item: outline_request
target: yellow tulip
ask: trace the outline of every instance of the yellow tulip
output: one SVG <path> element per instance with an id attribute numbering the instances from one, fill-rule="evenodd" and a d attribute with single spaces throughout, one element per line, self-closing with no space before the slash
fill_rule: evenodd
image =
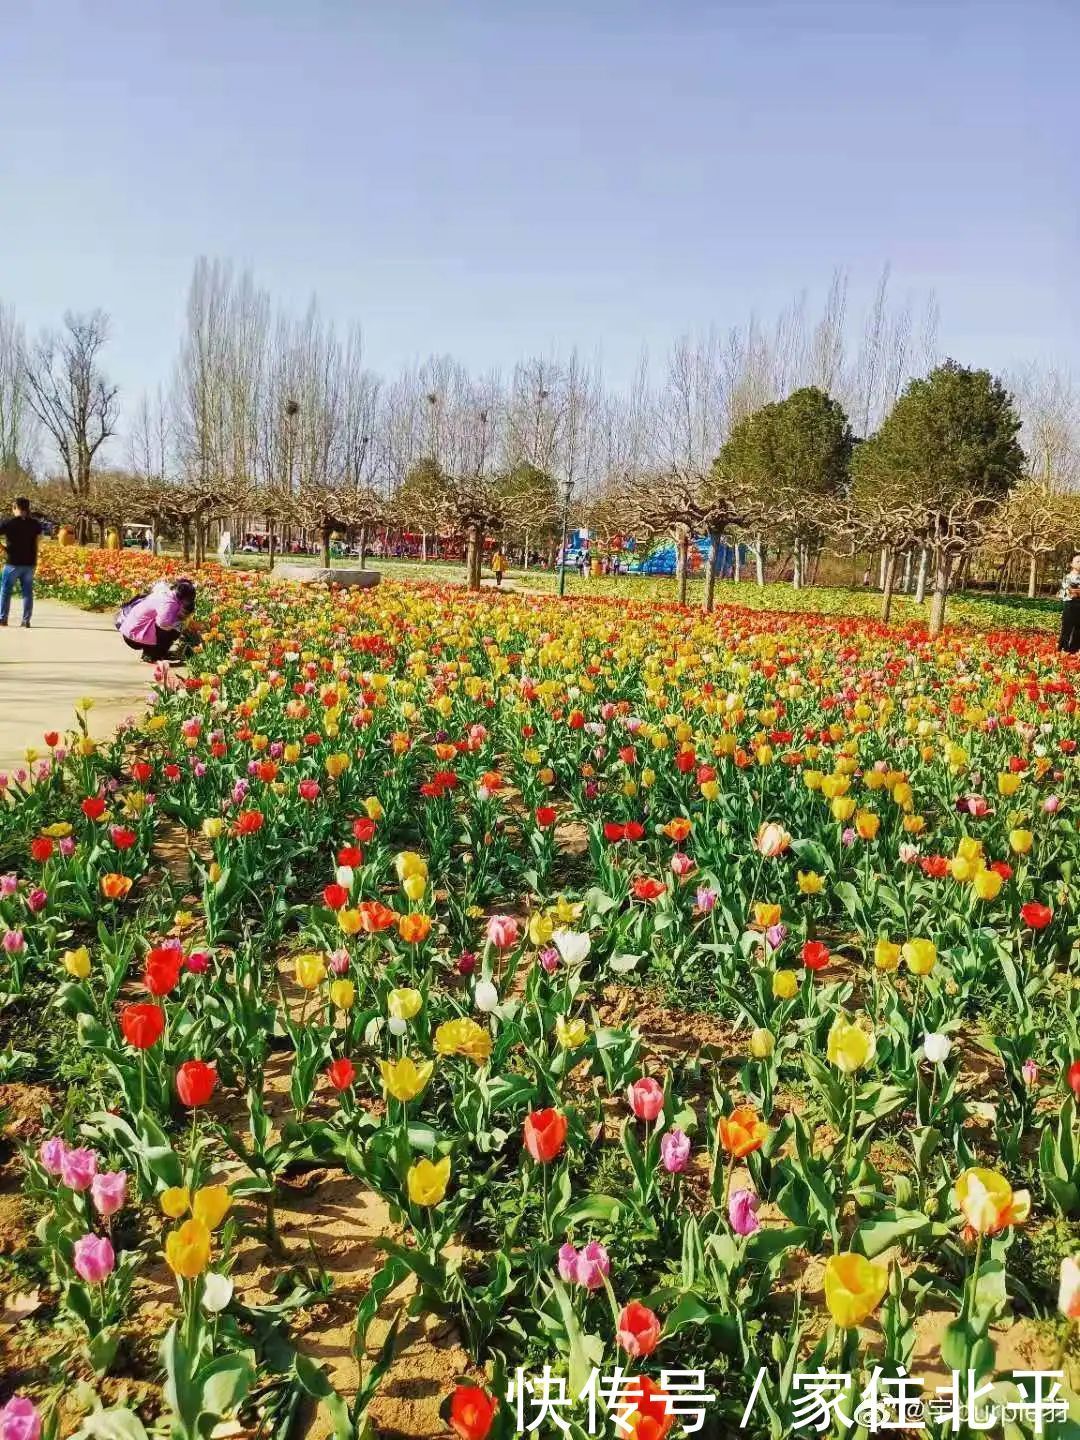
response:
<path id="1" fill-rule="evenodd" d="M 384 810 L 382 805 L 378 798 L 374 796 L 370 796 L 362 802 L 366 815 L 371 819 L 375 821 L 381 820 L 384 814 Z"/>
<path id="2" fill-rule="evenodd" d="M 191 1199 L 189 1189 L 184 1186 L 172 1186 L 162 1192 L 159 1203 L 164 1214 L 173 1219 L 179 1219 L 190 1209 Z"/>
<path id="3" fill-rule="evenodd" d="M 798 871 L 796 877 L 799 890 L 803 895 L 815 895 L 821 892 L 824 886 L 824 880 L 819 874 L 813 871 L 806 872 Z"/>
<path id="4" fill-rule="evenodd" d="M 405 1021 L 411 1020 L 419 1011 L 423 1002 L 423 998 L 419 990 L 408 987 L 399 987 L 391 990 L 387 997 L 387 1012 L 390 1018 Z"/>
<path id="5" fill-rule="evenodd" d="M 997 784 L 999 794 L 1003 797 L 1013 797 L 1019 789 L 1022 781 L 1022 775 L 1010 772 L 1003 772 L 998 775 Z"/>
<path id="6" fill-rule="evenodd" d="M 447 1155 L 436 1164 L 425 1157 L 413 1164 L 407 1172 L 407 1188 L 410 1201 L 417 1206 L 428 1208 L 439 1204 L 445 1195 L 450 1178 L 451 1160 Z"/>
<path id="7" fill-rule="evenodd" d="M 556 1042 L 562 1050 L 572 1050 L 584 1045 L 588 1037 L 588 1027 L 584 1019 L 578 1018 L 570 1019 L 564 1016 L 559 1016 L 556 1021 L 555 1030 Z"/>
<path id="8" fill-rule="evenodd" d="M 224 820 L 219 817 L 207 817 L 202 822 L 201 830 L 204 837 L 212 840 L 218 838 L 223 834 L 225 826 Z"/>
<path id="9" fill-rule="evenodd" d="M 700 783 L 699 789 L 703 799 L 709 802 L 715 801 L 719 797 L 720 791 L 719 783 L 715 780 L 706 780 Z"/>
<path id="10" fill-rule="evenodd" d="M 752 1057 L 760 1060 L 769 1058 L 773 1054 L 775 1047 L 775 1038 L 769 1030 L 759 1026 L 752 1031 L 749 1041 L 749 1051 Z"/>
<path id="11" fill-rule="evenodd" d="M 956 1188 L 958 1207 L 972 1229 L 983 1235 L 993 1234 L 1012 1224 L 1023 1223 L 1030 1211 L 1030 1193 L 1026 1190 L 1014 1192 L 1004 1176 L 990 1169 L 975 1167 L 967 1170 L 958 1178 Z"/>
<path id="12" fill-rule="evenodd" d="M 898 968 L 901 952 L 900 944 L 892 942 L 886 937 L 880 937 L 875 944 L 874 963 L 876 968 L 885 972 L 892 972 Z"/>
<path id="13" fill-rule="evenodd" d="M 774 972 L 772 979 L 772 994 L 775 999 L 788 1000 L 794 997 L 798 992 L 799 984 L 797 976 L 793 970 L 785 969 Z"/>
<path id="14" fill-rule="evenodd" d="M 859 810 L 855 818 L 855 828 L 859 837 L 866 841 L 873 841 L 877 836 L 880 825 L 880 819 L 876 813 L 864 810 Z"/>
<path id="15" fill-rule="evenodd" d="M 309 990 L 316 988 L 326 977 L 326 971 L 325 962 L 321 954 L 312 952 L 298 955 L 295 960 L 295 972 L 297 983 L 303 988 Z"/>
<path id="16" fill-rule="evenodd" d="M 343 752 L 336 752 L 326 757 L 324 764 L 328 776 L 332 779 L 338 779 L 349 767 L 351 762 L 348 754 Z"/>
<path id="17" fill-rule="evenodd" d="M 978 898 L 984 901 L 990 901 L 997 897 L 1002 887 L 1003 881 L 1001 876 L 997 871 L 987 868 L 976 872 L 972 882 L 973 888 Z"/>
<path id="18" fill-rule="evenodd" d="M 850 1252 L 841 1252 L 831 1256 L 826 1263 L 824 1274 L 824 1289 L 826 1304 L 833 1321 L 842 1328 L 855 1328 L 876 1309 L 888 1288 L 889 1272 L 888 1266 L 871 1262 L 863 1256 Z"/>
<path id="19" fill-rule="evenodd" d="M 385 1090 L 388 1095 L 401 1102 L 408 1103 L 422 1094 L 431 1080 L 434 1068 L 434 1062 L 430 1060 L 424 1061 L 418 1066 L 407 1056 L 395 1061 L 380 1059 L 379 1064 Z"/>
<path id="20" fill-rule="evenodd" d="M 804 784 L 809 791 L 823 791 L 824 776 L 821 771 L 811 769 L 804 772 L 803 777 Z"/>
<path id="21" fill-rule="evenodd" d="M 915 938 L 905 942 L 902 948 L 903 959 L 911 973 L 918 976 L 925 976 L 932 971 L 937 960 L 937 950 L 934 942 L 925 938 Z"/>
<path id="22" fill-rule="evenodd" d="M 427 887 L 427 876 L 422 874 L 413 874 L 406 877 L 402 883 L 402 889 L 410 901 L 415 902 L 419 901 L 424 894 Z"/>
<path id="23" fill-rule="evenodd" d="M 166 1237 L 165 1256 L 168 1265 L 176 1276 L 188 1279 L 195 1279 L 205 1270 L 209 1262 L 211 1236 L 208 1228 L 204 1222 L 194 1217 L 186 1221 Z"/>
<path id="24" fill-rule="evenodd" d="M 490 1032 L 469 1017 L 464 1017 L 444 1022 L 437 1028 L 434 1038 L 434 1047 L 438 1055 L 462 1055 L 478 1065 L 487 1061 L 491 1054 L 492 1042 Z"/>
<path id="25" fill-rule="evenodd" d="M 1014 853 L 1021 855 L 1029 854 L 1033 844 L 1033 834 L 1030 830 L 1017 828 L 1009 832 L 1009 844 Z"/>
<path id="26" fill-rule="evenodd" d="M 549 915 L 537 912 L 530 917 L 528 928 L 528 935 L 531 944 L 539 948 L 547 945 L 550 941 L 554 932 L 555 922 Z"/>
<path id="27" fill-rule="evenodd" d="M 827 1056 L 830 1062 L 845 1075 L 852 1075 L 864 1068 L 872 1061 L 875 1052 L 876 1042 L 873 1030 L 849 1019 L 843 1012 L 839 1012 L 827 1037 Z"/>
<path id="28" fill-rule="evenodd" d="M 338 926 L 344 934 L 352 936 L 358 933 L 362 927 L 362 919 L 358 910 L 354 908 L 344 908 L 338 912 Z"/>
<path id="29" fill-rule="evenodd" d="M 91 962 L 88 949 L 84 945 L 75 949 L 65 951 L 62 957 L 62 963 L 65 970 L 76 979 L 86 979 L 91 972 Z"/>
<path id="30" fill-rule="evenodd" d="M 355 1000 L 355 985 L 350 979 L 335 979 L 329 987 L 329 993 L 332 1004 L 341 1010 L 348 1011 L 353 1007 Z"/>
<path id="31" fill-rule="evenodd" d="M 763 903 L 754 904 L 754 919 L 756 924 L 763 929 L 767 929 L 779 923 L 781 914 L 781 908 L 779 904 Z"/>
<path id="32" fill-rule="evenodd" d="M 906 833 L 913 834 L 919 834 L 925 829 L 926 821 L 924 816 L 920 815 L 905 815 L 903 822 L 903 827 Z"/>
<path id="33" fill-rule="evenodd" d="M 949 862 L 950 873 L 953 879 L 960 883 L 966 883 L 972 881 L 979 868 L 979 862 L 962 855 L 958 855 Z"/>
<path id="34" fill-rule="evenodd" d="M 419 875 L 426 878 L 428 873 L 427 861 L 416 852 L 402 851 L 395 858 L 395 869 L 399 882 L 403 882 L 411 876 Z"/>
<path id="35" fill-rule="evenodd" d="M 856 809 L 856 803 L 853 797 L 847 796 L 839 796 L 831 801 L 831 812 L 836 821 L 843 823 L 850 819 Z"/>
<path id="36" fill-rule="evenodd" d="M 231 1196 L 226 1186 L 218 1184 L 202 1187 L 194 1192 L 191 1202 L 191 1209 L 193 1217 L 212 1231 L 220 1225 L 231 1207 L 232 1201 Z"/>
<path id="37" fill-rule="evenodd" d="M 957 849 L 957 855 L 976 863 L 983 860 L 983 847 L 982 842 L 972 837 L 965 837 L 960 838 Z"/>

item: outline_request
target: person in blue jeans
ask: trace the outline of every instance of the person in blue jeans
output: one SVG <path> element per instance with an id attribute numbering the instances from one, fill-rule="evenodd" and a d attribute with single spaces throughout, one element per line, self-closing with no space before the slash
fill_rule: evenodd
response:
<path id="1" fill-rule="evenodd" d="M 0 626 L 7 627 L 12 593 L 18 582 L 22 599 L 22 628 L 30 628 L 33 609 L 33 583 L 38 554 L 38 541 L 43 529 L 41 523 L 30 514 L 30 501 L 25 497 L 17 497 L 13 503 L 11 516 L 0 524 L 0 536 L 5 546 L 5 562 L 0 573 Z"/>

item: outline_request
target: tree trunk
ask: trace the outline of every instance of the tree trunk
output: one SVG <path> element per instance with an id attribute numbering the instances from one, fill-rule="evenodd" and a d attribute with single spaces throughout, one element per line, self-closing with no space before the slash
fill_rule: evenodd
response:
<path id="1" fill-rule="evenodd" d="M 483 549 L 483 531 L 481 526 L 477 524 L 469 525 L 467 533 L 466 560 L 467 578 L 467 586 L 470 592 L 479 592 L 481 588 Z"/>
<path id="2" fill-rule="evenodd" d="M 276 536 L 275 527 L 272 521 L 268 521 L 268 569 L 272 571 L 275 563 Z"/>
<path id="3" fill-rule="evenodd" d="M 714 533 L 711 537 L 711 547 L 707 566 L 704 602 L 703 608 L 706 613 L 711 613 L 714 607 L 716 582 L 722 536 Z"/>
<path id="4" fill-rule="evenodd" d="M 922 605 L 925 600 L 929 555 L 928 549 L 924 546 L 920 551 L 916 583 L 915 600 L 916 604 Z"/>
<path id="5" fill-rule="evenodd" d="M 151 523 L 151 553 L 156 556 L 158 553 L 159 531 L 159 518 L 154 514 Z"/>
<path id="6" fill-rule="evenodd" d="M 362 524 L 359 529 L 359 569 L 364 570 L 366 566 L 366 558 L 368 539 L 368 528 L 367 524 Z"/>
<path id="7" fill-rule="evenodd" d="M 879 575 L 878 586 L 879 590 L 884 591 L 885 587 L 888 550 L 887 547 L 882 547 L 879 556 Z"/>
<path id="8" fill-rule="evenodd" d="M 1029 556 L 1028 587 L 1027 593 L 1029 599 L 1036 599 L 1038 588 L 1038 557 L 1034 554 Z"/>
<path id="9" fill-rule="evenodd" d="M 690 537 L 688 533 L 678 535 L 676 539 L 676 575 L 678 583 L 677 603 L 681 606 L 686 605 L 689 573 L 689 559 Z"/>
<path id="10" fill-rule="evenodd" d="M 912 553 L 909 548 L 904 555 L 904 565 L 902 577 L 899 587 L 902 593 L 909 593 L 911 584 L 912 572 Z"/>
<path id="11" fill-rule="evenodd" d="M 741 547 L 737 539 L 733 548 L 733 580 L 737 585 L 741 579 Z"/>
<path id="12" fill-rule="evenodd" d="M 793 553 L 793 569 L 792 584 L 795 591 L 801 590 L 803 578 L 803 553 L 801 541 L 795 541 Z"/>
<path id="13" fill-rule="evenodd" d="M 323 569 L 330 569 L 332 560 L 331 553 L 331 540 L 332 532 L 331 527 L 328 523 L 324 523 L 321 527 L 321 561 Z"/>
<path id="14" fill-rule="evenodd" d="M 421 547 L 421 561 L 426 563 L 428 556 L 428 547 L 427 543 L 428 539 L 426 529 L 422 534 L 421 538 L 422 542 Z"/>
<path id="15" fill-rule="evenodd" d="M 755 560 L 756 582 L 759 587 L 765 587 L 765 549 L 763 537 L 760 533 L 755 538 Z"/>
<path id="16" fill-rule="evenodd" d="M 894 591 L 894 581 L 896 570 L 896 554 L 891 550 L 883 550 L 883 557 L 885 561 L 882 592 L 881 619 L 884 623 L 888 623 L 891 617 L 891 609 Z"/>
<path id="17" fill-rule="evenodd" d="M 182 522 L 182 557 L 185 563 L 191 560 L 191 523 L 189 518 L 185 517 Z"/>
<path id="18" fill-rule="evenodd" d="M 195 544 L 194 563 L 196 570 L 200 567 L 203 561 L 205 553 L 205 526 L 201 517 L 196 517 L 195 524 Z"/>
<path id="19" fill-rule="evenodd" d="M 524 558 L 522 567 L 526 572 L 529 568 L 530 554 L 530 546 L 531 532 L 527 527 L 524 537 Z"/>
<path id="20" fill-rule="evenodd" d="M 99 548 L 105 548 L 105 539 L 106 521 L 98 519 L 97 523 L 98 533 L 98 540 Z"/>
<path id="21" fill-rule="evenodd" d="M 952 567 L 952 556 L 946 550 L 940 550 L 935 558 L 934 577 L 929 623 L 929 636 L 934 638 L 941 634 L 944 626 L 946 604 L 949 587 L 950 572 Z"/>

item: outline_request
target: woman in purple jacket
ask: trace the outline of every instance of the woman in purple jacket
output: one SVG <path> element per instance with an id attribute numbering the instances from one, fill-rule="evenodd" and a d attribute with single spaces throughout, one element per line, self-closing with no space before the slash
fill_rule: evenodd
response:
<path id="1" fill-rule="evenodd" d="M 140 651 L 143 662 L 154 663 L 172 657 L 173 646 L 180 640 L 184 623 L 195 609 L 196 587 L 190 579 L 184 578 L 172 583 L 160 581 L 146 594 L 128 602 L 117 617 L 117 628 L 128 647 Z"/>

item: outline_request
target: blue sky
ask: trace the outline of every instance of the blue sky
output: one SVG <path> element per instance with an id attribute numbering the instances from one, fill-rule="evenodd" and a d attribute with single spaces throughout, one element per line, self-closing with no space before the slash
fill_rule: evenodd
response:
<path id="1" fill-rule="evenodd" d="M 71 308 L 105 307 L 114 322 L 108 364 L 129 400 L 168 376 L 181 330 L 187 281 L 199 253 L 235 259 L 284 302 L 302 306 L 314 291 L 327 314 L 363 324 L 369 362 L 386 371 L 435 351 L 450 351 L 478 370 L 577 343 L 617 384 L 628 376 L 644 343 L 659 352 L 680 332 L 773 314 L 801 288 L 822 295 L 835 266 L 848 268 L 856 302 L 890 260 L 896 294 L 937 292 L 941 349 L 965 361 L 1007 368 L 1035 357 L 1080 369 L 1078 6 L 1073 0 L 745 0 L 576 0 L 183 0 L 29 0 L 7 8 L 0 37 L 0 294 L 32 329 Z"/>

